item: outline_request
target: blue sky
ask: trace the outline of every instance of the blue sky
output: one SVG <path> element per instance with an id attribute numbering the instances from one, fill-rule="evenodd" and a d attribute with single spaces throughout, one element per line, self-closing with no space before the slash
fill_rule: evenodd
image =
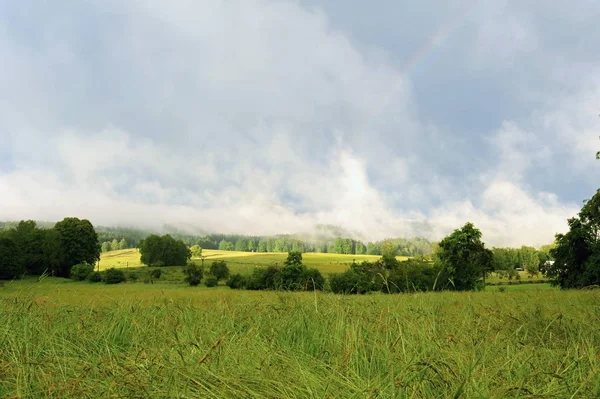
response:
<path id="1" fill-rule="evenodd" d="M 192 230 L 265 234 L 308 231 L 318 223 L 338 224 L 365 239 L 421 235 L 437 239 L 468 221 L 475 222 L 491 245 L 539 245 L 549 242 L 599 186 L 596 150 L 600 148 L 600 4 L 593 1 L 554 2 L 466 1 L 377 2 L 300 0 L 176 1 L 167 3 L 152 1 L 104 1 L 45 3 L 26 1 L 0 3 L 0 220 L 31 219 L 56 220 L 66 216 L 86 217 L 96 224 L 154 227 L 169 224 Z"/>

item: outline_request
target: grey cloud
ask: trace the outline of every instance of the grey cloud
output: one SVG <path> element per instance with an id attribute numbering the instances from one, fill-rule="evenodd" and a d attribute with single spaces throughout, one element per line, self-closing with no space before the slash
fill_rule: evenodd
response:
<path id="1" fill-rule="evenodd" d="M 349 2 L 324 4 L 286 1 L 216 1 L 208 2 L 176 1 L 167 8 L 159 1 L 63 3 L 37 7 L 26 1 L 0 7 L 0 53 L 6 73 L 0 75 L 0 138 L 3 144 L 0 153 L 0 219 L 55 219 L 74 214 L 102 224 L 160 225 L 166 223 L 224 232 L 269 233 L 304 231 L 319 223 L 337 224 L 366 238 L 421 234 L 437 238 L 470 219 L 480 225 L 492 243 L 546 243 L 576 209 L 575 203 L 594 186 L 593 162 L 583 161 L 596 121 L 588 119 L 598 101 L 598 86 L 580 84 L 598 72 L 581 48 L 591 48 L 589 42 L 577 47 L 573 64 L 556 55 L 578 40 L 567 34 L 556 49 L 550 39 L 558 34 L 547 26 L 564 9 L 551 7 L 539 17 L 528 4 L 499 3 L 475 6 L 418 70 L 405 70 L 406 63 L 447 17 L 470 5 L 465 1 L 450 2 L 427 12 L 427 4 L 403 6 L 391 2 L 377 8 Z M 576 173 L 582 187 L 573 195 L 552 179 Z M 596 30 L 580 12 L 568 9 L 565 24 L 581 23 L 591 32 Z M 352 26 L 358 13 L 365 16 L 365 24 Z M 556 157 L 578 158 L 566 167 Z M 402 12 L 408 6 L 395 25 L 392 10 Z"/>

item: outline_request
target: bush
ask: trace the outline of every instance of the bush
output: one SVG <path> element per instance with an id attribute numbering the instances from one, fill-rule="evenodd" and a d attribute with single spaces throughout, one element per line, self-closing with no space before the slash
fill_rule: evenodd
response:
<path id="1" fill-rule="evenodd" d="M 88 275 L 87 278 L 88 281 L 94 283 L 101 282 L 102 280 L 102 275 L 100 272 L 94 271 Z"/>
<path id="2" fill-rule="evenodd" d="M 230 273 L 227 264 L 224 260 L 218 260 L 212 262 L 209 270 L 210 274 L 214 276 L 219 280 L 223 280 L 228 278 Z"/>
<path id="3" fill-rule="evenodd" d="M 314 268 L 306 269 L 303 275 L 304 285 L 304 291 L 324 290 L 325 280 L 319 270 Z"/>
<path id="4" fill-rule="evenodd" d="M 184 273 L 186 276 L 184 281 L 191 286 L 198 286 L 201 282 L 203 275 L 203 268 L 196 265 L 192 263 L 189 263 L 184 270 Z"/>
<path id="5" fill-rule="evenodd" d="M 247 281 L 246 277 L 245 277 L 240 274 L 233 274 L 235 275 L 231 275 L 227 282 L 227 286 L 231 288 L 232 289 L 242 289 L 246 288 L 247 282 Z"/>
<path id="6" fill-rule="evenodd" d="M 214 287 L 218 286 L 219 279 L 216 277 L 212 275 L 209 275 L 204 278 L 204 285 L 207 287 Z"/>
<path id="7" fill-rule="evenodd" d="M 87 279 L 90 274 L 94 271 L 94 267 L 93 266 L 86 263 L 81 263 L 73 266 L 70 271 L 70 278 L 76 281 L 83 281 Z"/>
<path id="8" fill-rule="evenodd" d="M 267 268 L 259 268 L 255 269 L 252 275 L 247 279 L 246 284 L 246 288 L 253 290 L 277 290 L 282 288 L 282 269 L 276 266 L 270 266 Z"/>
<path id="9" fill-rule="evenodd" d="M 390 272 L 387 278 L 387 284 L 383 287 L 383 291 L 388 293 L 405 292 L 420 292 L 424 291 L 439 290 L 443 284 L 444 277 L 441 277 L 440 269 L 432 266 L 428 263 L 424 261 L 414 260 L 411 259 L 403 262 L 399 262 L 396 268 Z"/>
<path id="10" fill-rule="evenodd" d="M 162 274 L 162 270 L 160 269 L 154 269 L 149 272 L 151 278 L 156 279 L 160 279 L 160 278 Z"/>
<path id="11" fill-rule="evenodd" d="M 133 282 L 137 281 L 138 279 L 138 278 L 137 274 L 131 273 L 128 275 L 128 279 Z"/>
<path id="12" fill-rule="evenodd" d="M 115 268 L 110 268 L 105 271 L 104 278 L 104 283 L 107 284 L 117 284 L 126 281 L 126 279 L 125 275 L 123 271 Z"/>

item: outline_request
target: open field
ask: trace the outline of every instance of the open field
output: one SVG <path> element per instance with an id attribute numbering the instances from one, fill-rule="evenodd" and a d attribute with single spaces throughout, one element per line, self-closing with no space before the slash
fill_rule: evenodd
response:
<path id="1" fill-rule="evenodd" d="M 205 264 L 209 265 L 212 260 L 222 259 L 227 261 L 228 265 L 233 273 L 250 274 L 255 267 L 260 266 L 268 266 L 274 264 L 282 265 L 288 254 L 286 253 L 262 253 L 208 250 L 202 250 L 205 257 Z M 380 256 L 372 255 L 345 255 L 337 254 L 303 253 L 303 263 L 310 267 L 318 268 L 324 275 L 345 271 L 353 261 L 360 262 L 365 260 L 374 261 L 380 258 Z M 139 251 L 136 249 L 128 249 L 124 250 L 106 252 L 101 255 L 100 267 L 101 271 L 111 267 L 121 268 L 141 266 Z M 191 259 L 196 263 L 202 263 L 199 258 Z M 400 260 L 404 260 L 409 259 L 406 257 L 396 257 Z"/>
<path id="2" fill-rule="evenodd" d="M 0 397 L 74 397 L 341 398 L 428 398 L 469 397 L 588 398 L 600 396 L 600 329 L 600 291 L 576 291 L 544 290 L 513 292 L 441 293 L 394 295 L 337 296 L 330 294 L 240 291 L 188 287 L 182 284 L 123 284 L 111 286 L 48 278 L 40 282 L 35 279 L 6 282 L 0 291 Z"/>

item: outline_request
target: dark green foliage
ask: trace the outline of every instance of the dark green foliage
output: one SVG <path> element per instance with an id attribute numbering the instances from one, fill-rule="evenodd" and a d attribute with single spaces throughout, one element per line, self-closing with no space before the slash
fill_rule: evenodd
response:
<path id="1" fill-rule="evenodd" d="M 253 272 L 251 276 L 246 279 L 246 288 L 253 290 L 279 290 L 283 288 L 282 273 L 282 268 L 275 266 L 270 266 L 266 268 L 256 268 Z"/>
<path id="2" fill-rule="evenodd" d="M 160 279 L 160 278 L 162 274 L 162 270 L 160 269 L 153 269 L 152 271 L 151 269 L 149 273 L 151 278 L 156 279 Z"/>
<path id="3" fill-rule="evenodd" d="M 128 276 L 129 281 L 130 281 L 134 282 L 138 280 L 138 275 L 134 273 L 130 273 Z"/>
<path id="4" fill-rule="evenodd" d="M 309 268 L 304 271 L 303 276 L 303 288 L 305 291 L 324 290 L 325 280 L 321 273 L 318 269 L 313 268 Z"/>
<path id="5" fill-rule="evenodd" d="M 27 274 L 36 275 L 42 274 L 46 267 L 44 263 L 44 231 L 38 228 L 35 221 L 29 220 L 27 221 L 20 221 L 16 227 L 9 231 L 9 236 L 15 242 L 19 255 L 19 259 Z"/>
<path id="6" fill-rule="evenodd" d="M 228 278 L 230 273 L 229 269 L 226 262 L 223 260 L 212 261 L 211 265 L 209 269 L 209 273 L 214 276 L 219 280 L 223 280 Z"/>
<path id="7" fill-rule="evenodd" d="M 307 268 L 302 262 L 302 254 L 297 251 L 290 251 L 287 258 L 284 262 L 284 266 L 281 272 L 281 288 L 287 290 L 305 290 L 305 281 L 304 276 L 306 272 Z"/>
<path id="8" fill-rule="evenodd" d="M 53 270 L 57 276 L 64 277 L 68 277 L 71 267 L 76 264 L 81 263 L 95 264 L 100 259 L 100 246 L 98 242 L 98 237 L 92 225 L 87 219 L 70 218 L 66 218 L 56 224 L 54 229 L 60 234 L 61 254 L 61 260 L 57 268 Z"/>
<path id="9" fill-rule="evenodd" d="M 332 292 L 342 294 L 363 294 L 372 291 L 378 291 L 382 289 L 384 282 L 383 276 L 385 272 L 383 268 L 383 263 L 379 261 L 372 263 L 367 261 L 360 263 L 353 263 L 349 269 L 342 273 L 330 275 L 330 287 Z"/>
<path id="10" fill-rule="evenodd" d="M 19 258 L 17 246 L 13 240 L 8 238 L 0 238 L 0 279 L 10 279 L 21 276 L 25 270 Z"/>
<path id="11" fill-rule="evenodd" d="M 438 267 L 433 267 L 430 263 L 423 260 L 410 259 L 399 263 L 396 268 L 390 271 L 385 284 L 383 288 L 383 292 L 393 293 L 402 292 L 411 292 L 430 291 L 440 289 L 436 283 L 441 271 Z"/>
<path id="12" fill-rule="evenodd" d="M 230 276 L 227 282 L 227 286 L 231 288 L 232 289 L 242 289 L 246 288 L 247 284 L 247 278 L 238 273 L 239 274 L 234 274 Z"/>
<path id="13" fill-rule="evenodd" d="M 171 235 L 167 234 L 162 236 L 154 235 L 149 236 L 140 242 L 140 246 L 141 262 L 149 266 L 185 266 L 191 257 L 191 251 L 182 240 L 176 240 Z"/>
<path id="14" fill-rule="evenodd" d="M 90 265 L 85 263 L 81 263 L 81 264 L 74 265 L 71 269 L 70 274 L 71 279 L 75 280 L 76 281 L 83 281 L 87 279 L 90 274 L 94 271 L 94 269 L 93 265 Z"/>
<path id="15" fill-rule="evenodd" d="M 117 284 L 126 281 L 126 278 L 124 273 L 122 270 L 114 268 L 109 268 L 111 269 L 107 269 L 104 273 L 103 280 L 105 284 Z"/>
<path id="16" fill-rule="evenodd" d="M 204 285 L 207 287 L 214 287 L 218 286 L 219 279 L 216 277 L 212 275 L 207 275 L 204 279 Z"/>
<path id="17" fill-rule="evenodd" d="M 185 282 L 192 286 L 197 286 L 201 283 L 203 275 L 203 268 L 192 263 L 189 263 L 184 270 L 185 278 Z"/>
<path id="18" fill-rule="evenodd" d="M 453 233 L 443 239 L 439 244 L 439 251 L 437 254 L 437 266 L 441 271 L 439 283 L 441 288 L 459 290 L 472 290 L 476 288 L 476 284 L 478 280 L 485 277 L 485 274 L 493 270 L 493 265 L 492 261 L 493 255 L 489 249 L 486 249 L 484 244 L 481 240 L 481 232 L 471 223 L 466 223 L 463 228 L 455 230 Z"/>
<path id="19" fill-rule="evenodd" d="M 568 220 L 569 230 L 566 234 L 556 234 L 556 247 L 550 250 L 550 254 L 555 260 L 554 264 L 546 268 L 546 275 L 553 279 L 553 283 L 563 288 L 580 288 L 593 285 L 600 285 L 600 189 L 592 198 L 585 202 L 578 216 Z"/>
<path id="20" fill-rule="evenodd" d="M 88 275 L 87 280 L 90 282 L 94 283 L 101 282 L 102 280 L 102 273 L 101 273 L 97 271 L 94 271 Z"/>

